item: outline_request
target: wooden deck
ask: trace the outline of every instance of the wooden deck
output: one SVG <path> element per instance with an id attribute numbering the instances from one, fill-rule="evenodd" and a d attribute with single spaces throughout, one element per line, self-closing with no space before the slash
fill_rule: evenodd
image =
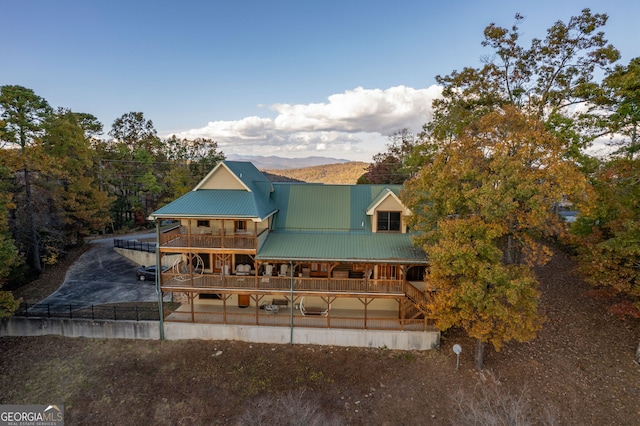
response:
<path id="1" fill-rule="evenodd" d="M 240 234 L 224 235 L 202 234 L 189 234 L 173 231 L 175 232 L 165 233 L 160 235 L 160 245 L 161 249 L 179 248 L 235 249 L 257 249 L 257 236 L 253 234 Z"/>
<path id="2" fill-rule="evenodd" d="M 190 305 L 183 305 L 165 317 L 166 322 L 180 322 L 233 325 L 245 325 L 295 327 L 360 329 L 381 330 L 432 331 L 437 331 L 432 319 L 399 319 L 395 311 L 376 311 L 369 316 L 364 317 L 364 311 L 356 310 L 330 310 L 327 316 L 303 316 L 300 311 L 289 307 L 280 310 L 276 313 L 270 313 L 256 307 L 241 308 L 234 306 L 209 305 L 193 305 L 193 312 Z"/>

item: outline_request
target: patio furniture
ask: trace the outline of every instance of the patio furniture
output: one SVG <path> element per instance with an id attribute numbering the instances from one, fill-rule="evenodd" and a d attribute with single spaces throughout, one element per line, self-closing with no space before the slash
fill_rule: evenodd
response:
<path id="1" fill-rule="evenodd" d="M 264 305 L 264 309 L 266 313 L 271 314 L 275 314 L 279 312 L 279 306 L 277 305 Z"/>
<path id="2" fill-rule="evenodd" d="M 281 265 L 280 266 L 280 272 L 279 270 L 278 276 L 285 277 L 288 275 L 288 266 L 287 264 L 283 264 Z"/>
<path id="3" fill-rule="evenodd" d="M 250 275 L 251 267 L 249 264 L 240 264 L 236 266 L 236 275 L 241 275 L 246 276 Z"/>
<path id="4" fill-rule="evenodd" d="M 299 304 L 299 310 L 303 316 L 310 316 L 308 315 L 317 316 L 328 316 L 330 305 L 326 308 L 320 307 L 305 307 L 303 303 L 305 297 L 302 297 Z"/>

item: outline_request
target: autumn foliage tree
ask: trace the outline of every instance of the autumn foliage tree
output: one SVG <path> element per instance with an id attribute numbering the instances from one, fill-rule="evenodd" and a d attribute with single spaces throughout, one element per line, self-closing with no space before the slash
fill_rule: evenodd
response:
<path id="1" fill-rule="evenodd" d="M 572 17 L 568 22 L 557 21 L 547 30 L 545 39 L 533 38 L 528 46 L 522 43 L 519 26 L 525 17 L 516 13 L 514 25 L 509 28 L 491 24 L 485 28 L 483 45 L 493 51 L 484 58 L 482 67 L 469 67 L 435 78 L 443 88 L 442 97 L 433 102 L 433 119 L 425 125 L 421 140 L 425 155 L 420 174 L 408 182 L 404 200 L 412 211 L 412 226 L 417 234 L 416 243 L 426 250 L 431 266 L 426 280 L 431 288 L 431 307 L 441 328 L 462 327 L 477 340 L 476 367 L 482 368 L 485 343 L 490 342 L 497 350 L 508 340 L 530 340 L 542 323 L 537 311 L 538 296 L 537 283 L 530 269 L 546 262 L 551 254 L 542 243 L 545 238 L 561 236 L 565 231 L 565 224 L 559 219 L 554 207 L 565 199 L 577 204 L 592 197 L 584 175 L 576 167 L 594 164 L 583 152 L 595 136 L 583 124 L 597 122 L 597 112 L 580 107 L 603 98 L 605 91 L 595 78 L 599 72 L 607 72 L 620 55 L 607 41 L 602 30 L 609 17 L 583 9 L 580 15 Z"/>
<path id="2" fill-rule="evenodd" d="M 22 260 L 9 230 L 8 223 L 9 210 L 14 208 L 12 197 L 8 184 L 11 174 L 8 169 L 0 163 L 0 289 L 3 287 L 12 271 L 12 269 L 20 264 Z M 18 303 L 14 298 L 11 292 L 0 290 L 0 318 L 10 315 L 17 309 Z"/>
<path id="3" fill-rule="evenodd" d="M 537 309 L 539 294 L 532 266 L 544 264 L 550 257 L 550 252 L 542 240 L 565 233 L 566 225 L 555 212 L 554 205 L 567 197 L 578 202 L 583 200 L 588 191 L 585 177 L 571 161 L 566 160 L 564 144 L 545 128 L 545 124 L 510 105 L 490 113 L 467 125 L 454 140 L 442 141 L 441 149 L 416 177 L 407 182 L 402 198 L 412 213 L 410 220 L 412 229 L 416 232 L 415 243 L 425 250 L 431 264 L 426 278 L 430 299 L 429 308 L 436 318 L 438 328 L 445 330 L 454 326 L 462 328 L 477 341 L 476 368 L 483 368 L 484 343 L 491 343 L 497 351 L 509 340 L 528 341 L 534 337 L 543 320 Z"/>
<path id="4" fill-rule="evenodd" d="M 593 200 L 589 214 L 582 215 L 574 227 L 575 233 L 579 238 L 575 241 L 582 268 L 588 281 L 599 286 L 608 286 L 618 292 L 639 300 L 640 296 L 640 96 L 640 57 L 630 60 L 629 66 L 617 66 L 604 80 L 604 94 L 596 105 L 608 112 L 601 121 L 607 133 L 612 135 L 612 143 L 616 148 L 616 152 L 603 162 L 590 178 L 599 197 Z"/>

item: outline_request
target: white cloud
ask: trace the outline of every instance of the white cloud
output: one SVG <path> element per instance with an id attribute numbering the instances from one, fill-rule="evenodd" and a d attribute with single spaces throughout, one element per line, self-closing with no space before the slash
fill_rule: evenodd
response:
<path id="1" fill-rule="evenodd" d="M 295 157 L 317 155 L 320 150 L 322 155 L 370 162 L 372 155 L 385 149 L 389 135 L 404 128 L 417 133 L 423 124 L 431 118 L 431 101 L 441 95 L 441 88 L 435 85 L 425 89 L 416 89 L 404 86 L 397 86 L 385 90 L 358 88 L 328 97 L 328 102 L 307 104 L 275 104 L 270 107 L 278 113 L 275 119 L 251 116 L 235 121 L 211 121 L 204 127 L 181 132 L 177 136 L 187 138 L 204 137 L 216 140 L 224 154 L 277 155 Z"/>

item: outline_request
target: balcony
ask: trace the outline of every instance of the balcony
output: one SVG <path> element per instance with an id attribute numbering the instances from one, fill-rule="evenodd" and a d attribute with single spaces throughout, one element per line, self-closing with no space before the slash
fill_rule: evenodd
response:
<path id="1" fill-rule="evenodd" d="M 179 289 L 192 290 L 200 289 L 205 290 L 217 289 L 231 291 L 246 291 L 270 293 L 275 292 L 291 292 L 291 277 L 261 276 L 245 276 L 210 274 L 178 275 L 168 272 L 162 274 L 161 284 L 163 291 L 175 291 Z M 300 292 L 340 293 L 359 294 L 390 294 L 404 296 L 405 292 L 403 280 L 383 280 L 336 278 L 311 278 L 293 277 L 293 292 Z"/>
<path id="2" fill-rule="evenodd" d="M 176 249 L 183 248 L 203 248 L 236 249 L 244 249 L 255 250 L 257 247 L 257 236 L 253 234 L 233 234 L 227 235 L 223 234 L 219 235 L 210 234 L 188 234 L 183 228 L 169 233 L 164 233 L 160 235 L 160 247 Z"/>

